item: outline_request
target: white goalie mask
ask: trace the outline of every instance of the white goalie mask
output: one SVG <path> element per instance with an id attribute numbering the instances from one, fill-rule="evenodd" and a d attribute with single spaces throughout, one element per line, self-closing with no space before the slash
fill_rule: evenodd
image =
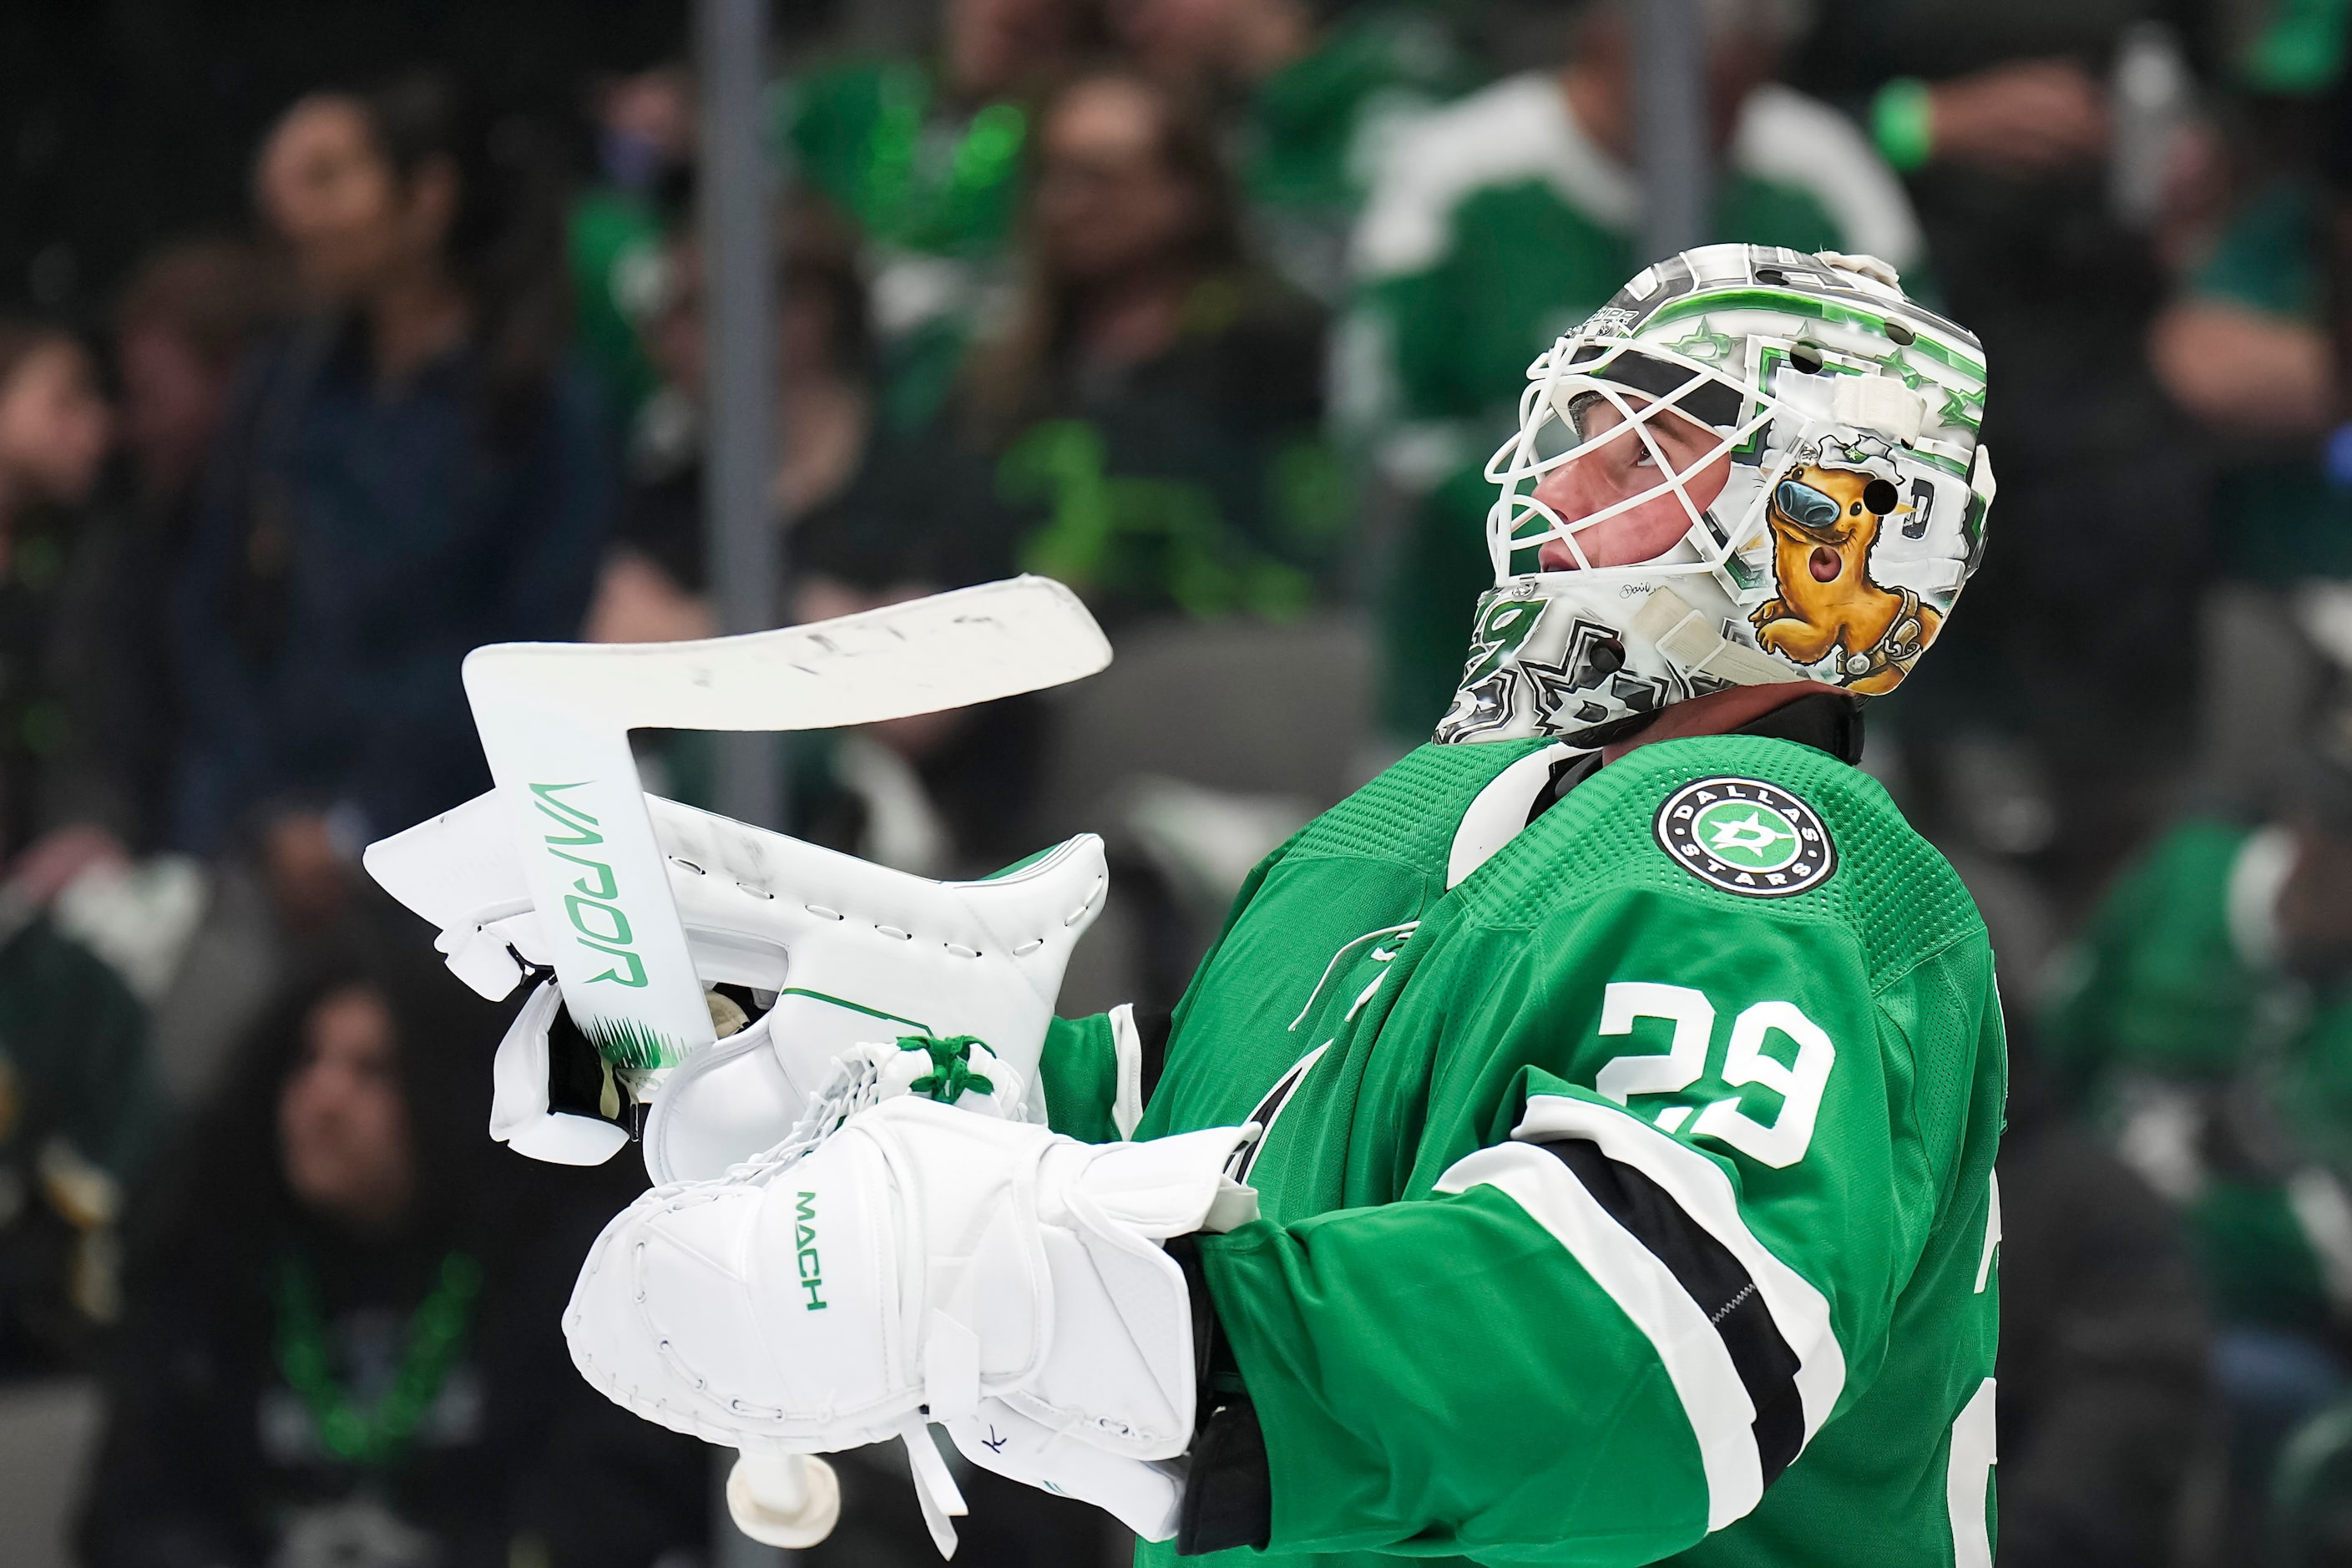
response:
<path id="1" fill-rule="evenodd" d="M 1434 739 L 1455 742 L 1556 735 L 1593 744 L 1640 727 L 1667 705 L 1732 686 L 1811 680 L 1864 696 L 1892 691 L 1932 642 L 1981 556 L 1994 482 L 1979 435 L 1985 393 L 1984 353 L 1973 334 L 1909 301 L 1891 268 L 1873 258 L 1722 244 L 1685 252 L 1648 268 L 1530 366 L 1517 433 L 1490 459 L 1486 476 L 1502 489 L 1486 526 L 1497 585 L 1481 599 L 1463 680 Z"/>

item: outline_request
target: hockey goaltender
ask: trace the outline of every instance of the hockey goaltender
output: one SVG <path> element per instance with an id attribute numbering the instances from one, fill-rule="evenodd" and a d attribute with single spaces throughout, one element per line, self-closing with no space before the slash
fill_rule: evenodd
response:
<path id="1" fill-rule="evenodd" d="M 1983 352 L 1872 258 L 1719 245 L 1655 264 L 1531 366 L 1519 430 L 1490 464 L 1495 588 L 1479 603 L 1464 681 L 1434 739 L 1293 837 L 1254 871 L 1173 1017 L 1055 1020 L 1037 1042 L 913 1029 L 828 1055 L 836 1077 L 732 1172 L 661 1185 L 612 1222 L 583 1270 L 564 1325 L 579 1368 L 612 1398 L 653 1420 L 775 1460 L 906 1435 L 936 1528 L 957 1501 L 924 1424 L 941 1425 L 973 1464 L 1108 1507 L 1145 1538 L 1139 1562 L 1254 1548 L 1277 1562 L 1989 1565 L 2003 1043 L 1985 927 L 1953 872 L 1858 769 L 1862 702 L 1899 684 L 1931 645 L 1981 555 L 1994 483 L 1982 447 Z"/>

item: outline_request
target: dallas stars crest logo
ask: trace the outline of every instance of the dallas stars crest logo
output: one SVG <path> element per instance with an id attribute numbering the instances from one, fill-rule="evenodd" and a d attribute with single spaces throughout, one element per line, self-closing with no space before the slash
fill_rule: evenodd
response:
<path id="1" fill-rule="evenodd" d="M 1667 854 L 1699 879 L 1725 891 L 1762 898 L 1788 897 L 1816 887 L 1835 870 L 1835 848 L 1819 815 L 1799 797 L 1778 786 L 1753 779 L 1717 776 L 1696 781 L 1673 794 L 1661 806 L 1654 824 L 1657 840 Z"/>

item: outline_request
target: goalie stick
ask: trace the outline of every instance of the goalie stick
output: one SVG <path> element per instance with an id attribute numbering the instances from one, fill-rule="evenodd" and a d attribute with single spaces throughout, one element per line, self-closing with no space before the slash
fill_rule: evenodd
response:
<path id="1" fill-rule="evenodd" d="M 1105 667 L 1110 648 L 1089 614 L 1066 586 L 1025 575 L 806 626 L 692 642 L 640 645 L 505 644 L 477 648 L 465 661 L 464 679 L 493 778 L 512 816 L 533 901 L 555 936 L 554 969 L 571 1017 L 643 1100 L 665 1071 L 716 1038 L 644 800 L 627 736 L 633 728 L 785 731 L 860 724 L 977 704 L 1072 681 Z"/>
<path id="2" fill-rule="evenodd" d="M 1043 577 L 1023 576 L 799 627 L 683 643 L 627 645 L 505 644 L 477 648 L 465 661 L 464 679 L 493 780 L 514 824 L 531 900 L 554 940 L 554 967 L 566 1010 L 639 1099 L 648 1098 L 664 1072 L 716 1038 L 628 743 L 632 728 L 787 731 L 854 725 L 979 704 L 1078 679 L 1107 666 L 1111 650 L 1091 616 L 1068 588 Z M 839 1514 L 839 1488 L 829 1467 L 814 1457 L 752 1452 L 740 1458 L 727 1484 L 730 1513 L 758 1541 L 797 1548 L 824 1540 Z"/>

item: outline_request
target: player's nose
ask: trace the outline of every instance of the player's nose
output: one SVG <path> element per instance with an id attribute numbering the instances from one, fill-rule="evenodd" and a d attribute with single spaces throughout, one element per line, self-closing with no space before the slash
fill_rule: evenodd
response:
<path id="1" fill-rule="evenodd" d="M 1562 572 L 1580 569 L 1580 564 L 1568 541 L 1555 534 L 1544 542 L 1538 550 L 1539 570 L 1549 572 Z"/>
<path id="2" fill-rule="evenodd" d="M 1590 479 L 1580 471 L 1581 466 L 1571 462 L 1542 477 L 1531 494 L 1563 524 L 1572 526 L 1592 510 Z M 1563 537 L 1556 532 L 1543 542 L 1538 551 L 1538 569 L 1545 571 L 1574 571 L 1581 566 L 1575 551 Z"/>

